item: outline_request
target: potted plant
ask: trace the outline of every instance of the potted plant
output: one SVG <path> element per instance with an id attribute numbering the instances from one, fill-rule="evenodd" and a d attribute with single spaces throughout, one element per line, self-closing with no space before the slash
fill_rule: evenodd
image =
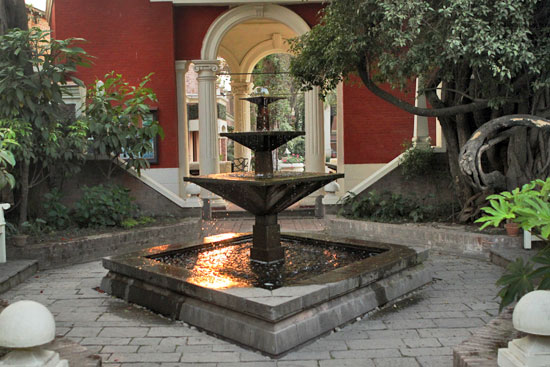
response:
<path id="1" fill-rule="evenodd" d="M 516 224 L 518 228 L 530 231 L 535 235 L 542 238 L 547 239 L 550 234 L 550 177 L 545 180 L 538 179 L 513 190 L 512 192 L 505 191 L 498 194 L 487 196 L 491 207 L 486 207 L 482 208 L 484 215 L 475 222 L 484 224 L 480 228 L 482 229 L 490 225 L 497 227 L 503 221 Z"/>
<path id="2" fill-rule="evenodd" d="M 520 228 L 518 224 L 514 222 L 510 219 L 508 219 L 504 225 L 507 235 L 514 237 L 517 237 L 519 233 L 519 230 Z"/>

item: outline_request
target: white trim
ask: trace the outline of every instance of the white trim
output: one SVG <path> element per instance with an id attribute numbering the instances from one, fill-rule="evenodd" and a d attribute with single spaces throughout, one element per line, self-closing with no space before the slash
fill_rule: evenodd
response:
<path id="1" fill-rule="evenodd" d="M 264 3 L 263 5 L 245 5 L 236 7 L 226 12 L 217 18 L 210 26 L 204 38 L 201 53 L 201 60 L 216 60 L 219 52 L 219 47 L 223 38 L 229 30 L 238 24 L 253 19 L 263 18 L 275 20 L 284 24 L 290 28 L 298 35 L 302 35 L 306 33 L 310 30 L 309 26 L 301 17 L 291 10 L 282 6 Z"/>
<path id="2" fill-rule="evenodd" d="M 142 171 L 140 176 L 135 169 L 131 168 L 129 169 L 125 169 L 125 171 L 156 191 L 160 194 L 180 207 L 185 208 L 195 207 L 187 200 L 183 199 L 168 189 L 166 187 L 150 177 L 143 171 Z M 119 158 L 118 162 L 121 167 L 124 163 L 123 160 Z"/>
<path id="3" fill-rule="evenodd" d="M 383 166 L 359 184 L 354 187 L 341 197 L 344 199 L 351 198 L 352 194 L 357 195 L 359 194 L 371 186 L 398 167 L 399 163 L 403 156 L 403 153 L 402 153 L 388 163 Z"/>

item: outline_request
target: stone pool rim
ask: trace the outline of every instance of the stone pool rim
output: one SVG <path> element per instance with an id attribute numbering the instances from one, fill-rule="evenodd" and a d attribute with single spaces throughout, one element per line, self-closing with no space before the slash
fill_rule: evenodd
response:
<path id="1" fill-rule="evenodd" d="M 174 244 L 158 246 L 122 255 L 103 258 L 103 266 L 111 272 L 139 280 L 186 297 L 194 298 L 255 317 L 267 321 L 276 322 L 309 307 L 328 301 L 336 297 L 366 286 L 400 271 L 418 264 L 427 256 L 427 252 L 418 253 L 413 249 L 400 245 L 331 237 L 324 234 L 282 233 L 280 237 L 293 240 L 300 239 L 330 242 L 330 246 L 337 246 L 344 242 L 355 248 L 365 247 L 386 250 L 377 255 L 299 282 L 295 285 L 282 287 L 271 291 L 262 288 L 250 287 L 215 289 L 207 288 L 185 281 L 187 270 L 149 258 L 164 253 L 171 253 L 200 246 L 215 246 L 245 240 L 252 235 L 248 233 L 241 233 L 230 239 L 213 242 L 209 241 Z M 382 304 L 387 302 L 382 295 L 379 301 Z M 369 269 L 373 263 L 377 265 L 375 269 Z M 177 318 L 176 313 L 167 316 Z"/>

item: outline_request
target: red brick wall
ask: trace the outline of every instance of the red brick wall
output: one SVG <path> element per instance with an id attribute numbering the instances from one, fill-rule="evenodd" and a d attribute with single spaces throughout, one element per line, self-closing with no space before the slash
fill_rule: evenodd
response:
<path id="1" fill-rule="evenodd" d="M 358 78 L 354 78 L 349 82 L 344 83 L 344 145 L 344 164 L 387 163 L 401 153 L 403 141 L 412 139 L 414 123 L 414 116 L 384 101 L 367 90 Z M 414 105 L 414 84 L 411 83 L 412 92 L 407 94 L 400 93 L 385 87 L 390 92 Z"/>
<path id="2" fill-rule="evenodd" d="M 165 132 L 165 139 L 160 143 L 158 167 L 178 167 L 176 87 L 174 60 L 173 4 L 165 2 L 152 3 L 148 0 L 55 0 L 52 28 L 55 28 L 55 38 L 81 37 L 88 41 L 82 46 L 89 54 L 95 56 L 92 68 L 80 68 L 79 75 L 86 84 L 93 83 L 96 78 L 102 78 L 107 73 L 113 70 L 124 75 L 127 81 L 134 85 L 144 76 L 154 71 L 150 86 L 158 96 L 158 118 Z"/>
<path id="3" fill-rule="evenodd" d="M 174 8 L 175 36 L 175 55 L 177 60 L 193 60 L 201 58 L 201 50 L 203 40 L 210 26 L 214 20 L 228 9 L 228 7 L 206 6 L 185 6 Z"/>
<path id="4" fill-rule="evenodd" d="M 286 7 L 298 14 L 302 18 L 303 18 L 310 27 L 312 27 L 318 23 L 320 19 L 319 15 L 319 11 L 324 7 L 322 4 L 312 4 L 304 5 L 306 4 L 295 5 L 289 5 Z"/>

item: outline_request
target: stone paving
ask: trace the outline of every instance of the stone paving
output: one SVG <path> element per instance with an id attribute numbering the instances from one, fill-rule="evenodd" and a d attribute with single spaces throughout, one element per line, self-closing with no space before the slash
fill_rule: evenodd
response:
<path id="1" fill-rule="evenodd" d="M 11 303 L 23 299 L 33 299 L 46 305 L 56 317 L 58 334 L 66 336 L 102 356 L 104 366 L 115 367 L 168 367 L 183 366 L 216 367 L 248 366 L 252 367 L 349 367 L 353 366 L 372 367 L 443 367 L 452 366 L 452 347 L 469 337 L 474 330 L 491 320 L 498 310 L 495 282 L 502 272 L 501 268 L 484 261 L 438 254 L 432 254 L 426 265 L 433 270 L 435 281 L 396 304 L 370 314 L 328 335 L 322 337 L 276 360 L 211 336 L 183 323 L 166 319 L 137 306 L 128 304 L 96 290 L 106 272 L 99 261 L 40 272 L 32 278 L 0 296 Z M 252 224 L 251 220 L 209 222 L 205 226 L 208 233 L 231 231 L 249 231 Z M 323 228 L 321 220 L 282 219 L 281 223 L 284 231 L 319 230 Z"/>

